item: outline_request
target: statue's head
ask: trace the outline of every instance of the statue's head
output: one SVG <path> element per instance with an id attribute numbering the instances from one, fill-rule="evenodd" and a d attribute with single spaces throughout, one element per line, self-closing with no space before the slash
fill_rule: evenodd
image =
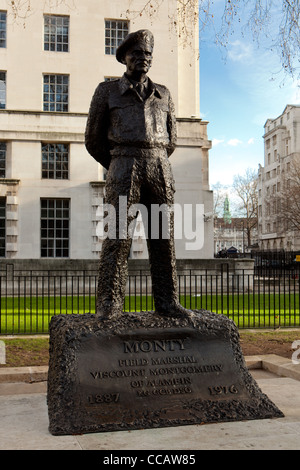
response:
<path id="1" fill-rule="evenodd" d="M 116 57 L 118 61 L 124 64 L 124 59 L 126 54 L 128 50 L 137 45 L 143 45 L 148 47 L 153 53 L 154 43 L 154 37 L 150 30 L 142 29 L 131 33 L 126 36 L 117 49 L 116 53 Z"/>
<path id="2" fill-rule="evenodd" d="M 154 35 L 148 30 L 141 30 L 128 34 L 116 50 L 116 57 L 119 62 L 127 66 L 127 72 L 130 74 L 147 73 L 152 64 L 154 41 Z"/>

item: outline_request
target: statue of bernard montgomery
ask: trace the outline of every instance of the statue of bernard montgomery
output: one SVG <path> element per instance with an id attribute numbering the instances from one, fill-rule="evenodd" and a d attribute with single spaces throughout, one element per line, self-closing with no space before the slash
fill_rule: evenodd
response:
<path id="1" fill-rule="evenodd" d="M 147 75 L 152 64 L 154 43 L 153 34 L 147 30 L 139 30 L 128 35 L 119 46 L 116 52 L 116 59 L 127 67 L 121 79 L 99 83 L 91 102 L 85 136 L 86 148 L 95 159 L 108 170 L 105 191 L 105 203 L 114 206 L 117 218 L 117 228 L 120 215 L 120 196 L 126 197 L 127 205 L 127 224 L 131 223 L 134 217 L 128 209 L 135 204 L 142 204 L 147 208 L 148 216 L 147 225 L 151 228 L 151 204 L 164 205 L 171 208 L 174 201 L 174 182 L 169 158 L 176 147 L 176 122 L 174 106 L 169 90 L 165 86 L 153 83 Z M 97 307 L 96 313 L 101 317 L 114 317 L 122 315 L 128 271 L 128 259 L 132 241 L 130 236 L 121 236 L 119 232 L 113 240 L 107 236 L 103 242 L 99 269 Z M 171 210 L 169 237 L 151 237 L 149 232 L 147 240 L 152 281 L 152 287 L 156 313 L 172 317 L 181 316 L 191 313 L 180 305 L 177 292 L 177 279 L 174 243 L 174 218 Z"/>

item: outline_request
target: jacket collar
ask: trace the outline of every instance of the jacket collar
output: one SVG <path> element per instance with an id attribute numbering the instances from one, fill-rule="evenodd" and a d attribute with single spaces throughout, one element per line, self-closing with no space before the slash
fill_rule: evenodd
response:
<path id="1" fill-rule="evenodd" d="M 119 88 L 122 95 L 126 93 L 129 90 L 133 89 L 133 85 L 132 84 L 125 74 L 124 74 L 119 81 Z M 154 94 L 159 98 L 161 98 L 161 94 L 157 87 L 156 86 L 148 76 L 148 85 L 150 92 L 151 92 L 149 96 L 153 95 Z"/>

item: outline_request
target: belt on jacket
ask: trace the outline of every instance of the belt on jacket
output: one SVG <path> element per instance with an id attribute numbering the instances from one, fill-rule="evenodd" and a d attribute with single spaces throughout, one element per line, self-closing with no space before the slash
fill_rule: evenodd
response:
<path id="1" fill-rule="evenodd" d="M 167 151 L 165 147 L 145 148 L 136 147 L 132 146 L 117 146 L 110 150 L 110 154 L 112 158 L 125 157 L 143 158 L 147 158 L 166 157 L 167 155 Z"/>

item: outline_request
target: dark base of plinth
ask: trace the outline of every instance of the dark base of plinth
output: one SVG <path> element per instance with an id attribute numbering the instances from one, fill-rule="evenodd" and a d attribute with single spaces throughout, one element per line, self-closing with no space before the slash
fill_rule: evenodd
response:
<path id="1" fill-rule="evenodd" d="M 50 325 L 50 357 L 48 379 L 48 399 L 49 430 L 54 435 L 76 434 L 209 423 L 283 417 L 282 413 L 260 389 L 246 367 L 239 343 L 239 335 L 235 324 L 225 316 L 205 311 L 194 311 L 190 317 L 172 319 L 160 316 L 153 312 L 127 313 L 114 320 L 104 320 L 92 314 L 76 315 L 59 315 L 52 318 Z"/>

